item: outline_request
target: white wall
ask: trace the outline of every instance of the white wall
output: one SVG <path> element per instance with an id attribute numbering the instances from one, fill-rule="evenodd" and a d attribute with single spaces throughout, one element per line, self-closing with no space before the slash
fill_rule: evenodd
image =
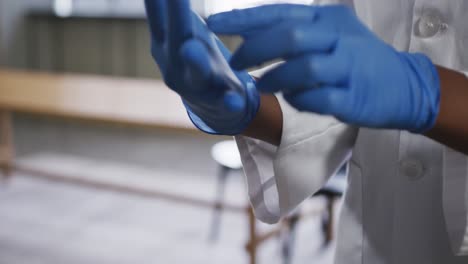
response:
<path id="1" fill-rule="evenodd" d="M 279 3 L 283 3 L 306 4 L 310 4 L 314 2 L 314 0 L 221 0 L 223 1 L 217 0 L 192 0 L 192 2 L 203 2 L 205 11 L 204 15 L 207 16 L 212 14 L 231 10 L 236 9 L 247 8 L 261 5 Z"/>

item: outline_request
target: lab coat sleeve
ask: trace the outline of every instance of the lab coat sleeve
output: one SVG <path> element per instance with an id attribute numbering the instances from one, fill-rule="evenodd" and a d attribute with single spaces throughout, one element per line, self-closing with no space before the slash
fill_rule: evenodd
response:
<path id="1" fill-rule="evenodd" d="M 260 220 L 267 223 L 275 223 L 295 209 L 300 203 L 320 189 L 327 181 L 349 158 L 357 135 L 358 129 L 344 124 L 331 117 L 299 112 L 294 109 L 279 96 L 278 96 L 283 114 L 283 131 L 281 145 L 277 147 L 262 141 L 238 135 L 236 139 L 240 152 L 247 181 L 248 192 L 250 201 L 256 216 Z"/>
<path id="2" fill-rule="evenodd" d="M 458 255 L 468 255 L 468 157 L 447 147 L 445 147 L 443 155 L 443 171 L 444 177 L 443 204 L 447 227 L 453 250 Z M 466 71 L 465 74 L 468 79 L 468 74 Z"/>
<path id="3" fill-rule="evenodd" d="M 448 232 L 454 253 L 458 255 L 468 255 L 468 160 L 467 156 L 459 152 L 457 152 L 445 146 L 443 154 L 443 205 L 446 223 Z"/>

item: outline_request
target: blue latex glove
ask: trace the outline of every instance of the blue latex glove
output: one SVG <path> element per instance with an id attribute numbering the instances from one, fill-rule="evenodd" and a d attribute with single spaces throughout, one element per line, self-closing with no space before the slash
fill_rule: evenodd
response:
<path id="1" fill-rule="evenodd" d="M 257 87 L 262 91 L 271 93 L 281 91 L 288 102 L 299 110 L 332 115 L 345 122 L 359 126 L 408 130 L 415 132 L 424 132 L 434 126 L 439 110 L 440 85 L 437 71 L 431 60 L 424 55 L 399 52 L 382 41 L 363 25 L 349 8 L 340 5 L 326 6 L 280 5 L 271 5 L 213 15 L 208 20 L 208 25 L 214 32 L 226 34 L 238 34 L 244 36 L 245 42 L 232 57 L 231 66 L 236 69 L 242 69 L 276 59 L 284 59 L 285 63 L 269 72 L 257 82 Z"/>
<path id="2" fill-rule="evenodd" d="M 233 135 L 241 133 L 249 124 L 257 113 L 259 106 L 259 96 L 255 88 L 255 83 L 251 76 L 244 72 L 234 72 L 228 64 L 231 54 L 208 28 L 204 22 L 190 10 L 189 0 L 145 0 L 147 14 L 152 36 L 152 54 L 160 68 L 166 84 L 181 96 L 192 121 L 199 129 L 207 133 L 216 134 Z"/>

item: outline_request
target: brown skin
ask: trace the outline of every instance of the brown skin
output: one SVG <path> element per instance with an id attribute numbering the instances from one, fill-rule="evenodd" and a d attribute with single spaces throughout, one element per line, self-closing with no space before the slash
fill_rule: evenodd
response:
<path id="1" fill-rule="evenodd" d="M 255 118 L 250 125 L 244 132 L 243 135 L 264 141 L 274 145 L 279 146 L 281 141 L 282 136 L 283 124 L 283 117 L 281 108 L 279 103 L 277 99 L 274 95 L 270 95 L 263 94 L 261 97 L 260 108 Z"/>
<path id="2" fill-rule="evenodd" d="M 425 136 L 433 139 L 451 148 L 468 155 L 468 79 L 465 75 L 458 72 L 437 66 L 441 84 L 441 92 L 440 111 L 434 128 L 427 132 Z M 260 109 L 256 117 L 249 127 L 244 131 L 243 135 L 254 138 L 279 146 L 282 135 L 283 115 L 279 103 L 274 95 L 262 95 Z"/>
<path id="3" fill-rule="evenodd" d="M 468 79 L 464 74 L 451 70 L 439 66 L 438 69 L 441 85 L 441 97 L 439 114 L 434 128 L 427 132 L 425 135 L 453 149 L 468 155 Z"/>

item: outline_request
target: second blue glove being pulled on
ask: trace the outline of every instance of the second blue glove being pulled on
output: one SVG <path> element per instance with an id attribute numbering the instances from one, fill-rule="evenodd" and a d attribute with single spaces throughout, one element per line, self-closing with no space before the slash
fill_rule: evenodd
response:
<path id="1" fill-rule="evenodd" d="M 422 54 L 399 52 L 381 40 L 363 25 L 349 8 L 341 5 L 325 6 L 313 6 L 280 4 L 265 6 L 219 14 L 209 18 L 208 25 L 216 33 L 242 35 L 245 40 L 243 44 L 231 59 L 231 66 L 236 69 L 243 69 L 277 59 L 282 59 L 286 62 L 261 77 L 257 85 L 261 91 L 273 93 L 281 91 L 288 102 L 299 110 L 332 115 L 345 122 L 364 127 L 399 129 L 422 133 L 430 129 L 434 126 L 439 111 L 440 87 L 437 70 L 429 58 Z"/>
<path id="2" fill-rule="evenodd" d="M 205 23 L 190 10 L 189 0 L 145 0 L 152 40 L 152 54 L 160 68 L 166 84 L 181 96 L 192 121 L 200 130 L 212 134 L 235 135 L 240 133 L 248 126 L 255 116 L 258 110 L 260 102 L 253 78 L 245 71 L 234 72 L 228 64 L 231 54 L 227 49 L 207 27 Z"/>

